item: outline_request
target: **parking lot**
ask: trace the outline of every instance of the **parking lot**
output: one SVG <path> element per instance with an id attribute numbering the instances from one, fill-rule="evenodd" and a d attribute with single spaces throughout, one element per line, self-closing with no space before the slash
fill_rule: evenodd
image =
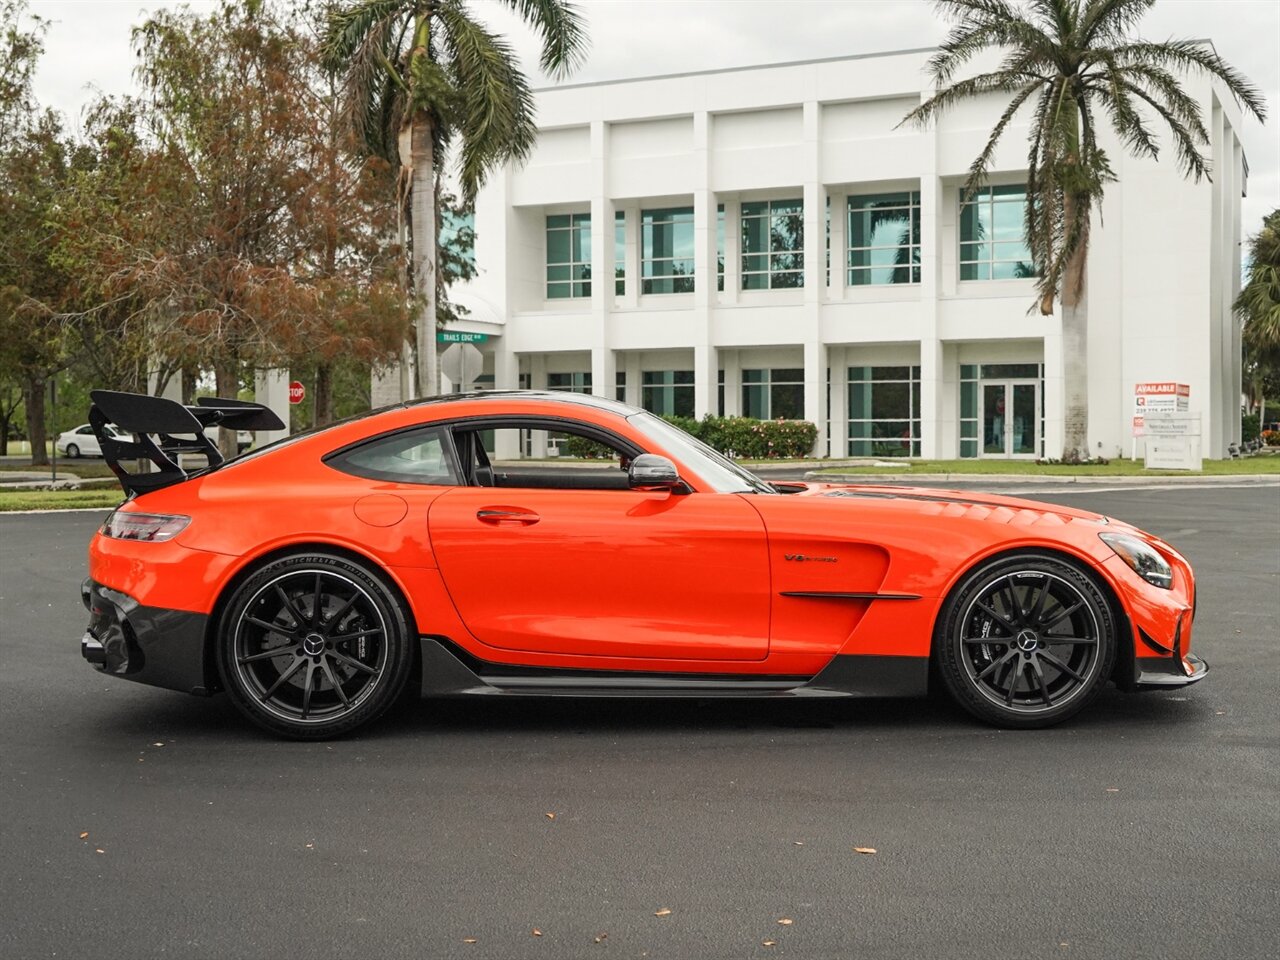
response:
<path id="1" fill-rule="evenodd" d="M 98 676 L 80 659 L 78 641 L 87 617 L 78 598 L 86 544 L 102 513 L 0 516 L 0 812 L 0 955 L 7 957 L 783 957 L 1273 957 L 1280 953 L 1280 709 L 1280 487 L 1257 485 L 1049 492 L 1043 498 L 1113 514 L 1169 539 L 1189 557 L 1201 580 L 1194 650 L 1212 665 L 1206 681 L 1186 690 L 1126 695 L 1110 689 L 1085 716 L 1053 730 L 1017 733 L 983 727 L 939 701 L 421 702 L 349 740 L 311 745 L 275 741 L 245 725 L 222 698 L 203 700 Z"/>

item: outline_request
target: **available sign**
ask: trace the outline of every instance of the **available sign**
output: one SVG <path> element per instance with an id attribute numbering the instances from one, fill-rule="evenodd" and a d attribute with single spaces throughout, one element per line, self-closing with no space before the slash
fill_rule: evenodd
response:
<path id="1" fill-rule="evenodd" d="M 479 333 L 456 331 L 439 331 L 437 335 L 437 339 L 439 343 L 485 343 L 489 339 L 489 335 L 484 333 Z"/>
<path id="2" fill-rule="evenodd" d="M 1145 436 L 1144 419 L 1148 413 L 1184 413 L 1188 411 L 1190 391 L 1189 385 L 1172 382 L 1150 382 L 1135 384 L 1134 403 L 1134 414 L 1132 420 L 1132 436 L 1137 437 Z"/>

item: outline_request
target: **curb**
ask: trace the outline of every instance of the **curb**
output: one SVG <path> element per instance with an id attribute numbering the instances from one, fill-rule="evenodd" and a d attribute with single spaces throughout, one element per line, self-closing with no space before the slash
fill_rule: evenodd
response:
<path id="1" fill-rule="evenodd" d="M 1250 474 L 1219 476 L 1114 476 L 1009 475 L 968 473 L 921 474 L 907 476 L 876 474 L 832 474 L 809 471 L 803 476 L 806 481 L 871 484 L 912 485 L 917 482 L 995 485 L 1043 485 L 1172 486 L 1238 486 L 1243 485 L 1280 486 L 1280 474 Z"/>

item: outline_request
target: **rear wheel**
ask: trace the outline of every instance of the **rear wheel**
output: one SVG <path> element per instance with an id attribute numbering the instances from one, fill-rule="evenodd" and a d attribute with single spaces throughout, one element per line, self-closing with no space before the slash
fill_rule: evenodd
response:
<path id="1" fill-rule="evenodd" d="M 77 444 L 72 443 L 67 445 L 66 450 L 66 456 L 71 459 L 80 458 L 80 450 Z"/>
<path id="2" fill-rule="evenodd" d="M 1075 714 L 1096 697 L 1111 674 L 1117 647 L 1115 619 L 1105 595 L 1091 576 L 1052 554 L 1036 553 L 1004 558 L 980 566 L 967 575 L 947 600 L 934 642 L 938 667 L 951 697 L 972 714 L 1000 726 L 1022 728 L 1050 726 Z"/>
<path id="3" fill-rule="evenodd" d="M 321 739 L 345 734 L 379 717 L 404 689 L 412 661 L 408 618 L 393 591 L 373 572 L 340 556 L 301 553 L 271 562 L 240 585 L 231 597 L 221 622 L 217 660 L 223 683 L 235 705 L 250 721 L 276 734 L 297 739 Z"/>

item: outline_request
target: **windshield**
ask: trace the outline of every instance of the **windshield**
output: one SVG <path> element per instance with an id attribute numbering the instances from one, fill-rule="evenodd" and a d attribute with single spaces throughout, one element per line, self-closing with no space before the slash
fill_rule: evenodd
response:
<path id="1" fill-rule="evenodd" d="M 685 463 L 720 493 L 744 493 L 777 494 L 774 488 L 706 444 L 666 421 L 647 412 L 642 412 L 629 417 L 628 421 L 646 437 L 670 451 L 673 455 Z"/>

